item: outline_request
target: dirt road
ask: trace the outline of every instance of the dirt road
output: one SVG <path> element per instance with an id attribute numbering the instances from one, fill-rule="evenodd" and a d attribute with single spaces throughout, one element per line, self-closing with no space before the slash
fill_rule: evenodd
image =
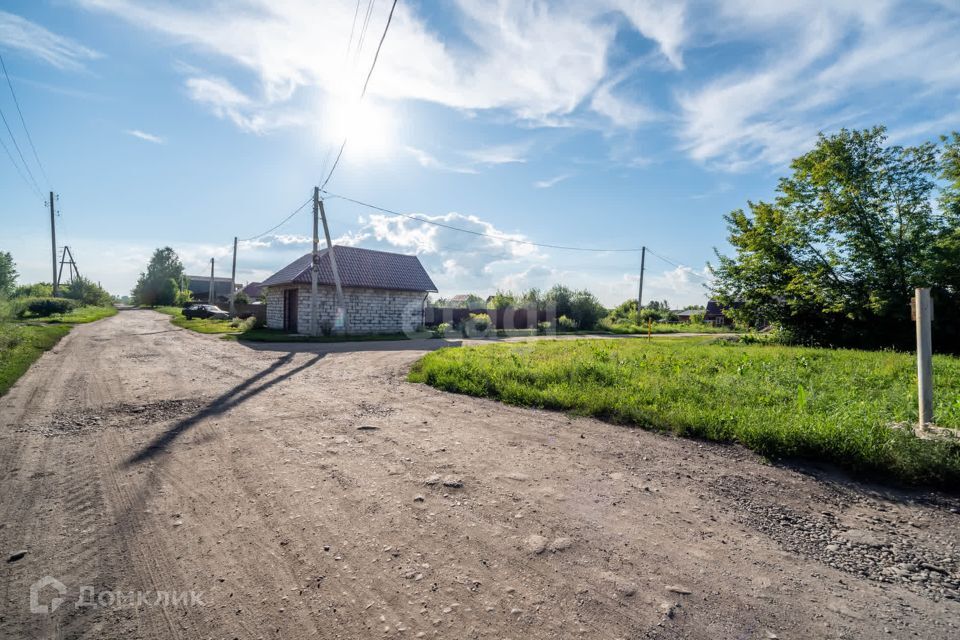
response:
<path id="1" fill-rule="evenodd" d="M 0 638 L 836 638 L 956 638 L 960 633 L 960 510 L 954 497 L 868 488 L 821 471 L 814 475 L 767 464 L 739 448 L 697 443 L 553 413 L 511 408 L 405 383 L 404 373 L 426 343 L 369 344 L 323 351 L 315 346 L 245 345 L 174 329 L 161 314 L 126 310 L 114 318 L 76 328 L 0 401 L 0 552 L 25 556 L 0 559 Z M 64 585 L 63 602 L 51 613 L 31 613 L 30 586 L 47 575 Z M 49 583 L 38 593 L 36 606 L 49 606 L 60 585 Z"/>

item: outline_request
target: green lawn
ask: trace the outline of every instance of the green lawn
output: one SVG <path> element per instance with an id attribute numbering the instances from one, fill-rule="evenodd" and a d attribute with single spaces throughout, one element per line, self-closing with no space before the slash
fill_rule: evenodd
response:
<path id="1" fill-rule="evenodd" d="M 164 306 L 162 307 L 155 307 L 154 310 L 170 315 L 172 324 L 182 328 L 205 334 L 238 334 L 242 331 L 236 327 L 232 326 L 230 320 L 202 319 L 188 319 L 182 315 L 182 307 Z"/>
<path id="2" fill-rule="evenodd" d="M 14 383 L 43 352 L 51 348 L 65 335 L 70 331 L 69 325 L 28 325 L 0 322 L 0 395 L 4 395 Z"/>
<path id="3" fill-rule="evenodd" d="M 913 483 L 956 487 L 960 479 L 960 443 L 921 440 L 908 431 L 888 428 L 895 422 L 912 424 L 917 418 L 915 360 L 909 354 L 712 343 L 701 338 L 664 341 L 612 340 L 546 341 L 445 349 L 428 354 L 414 366 L 409 379 L 449 391 L 499 399 L 510 404 L 565 410 L 614 422 L 724 442 L 738 442 L 766 456 L 825 460 L 855 471 Z M 939 356 L 934 359 L 937 424 L 960 429 L 960 358 Z"/>
<path id="4" fill-rule="evenodd" d="M 664 323 L 654 322 L 650 327 L 646 325 L 622 324 L 611 325 L 603 328 L 611 333 L 623 335 L 630 334 L 640 334 L 645 335 L 649 332 L 655 334 L 688 333 L 732 333 L 736 330 L 731 327 L 717 327 L 711 324 L 701 323 Z"/>

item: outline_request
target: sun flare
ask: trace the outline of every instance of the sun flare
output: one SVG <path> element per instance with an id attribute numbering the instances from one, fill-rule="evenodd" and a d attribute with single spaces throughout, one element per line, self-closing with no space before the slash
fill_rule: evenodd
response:
<path id="1" fill-rule="evenodd" d="M 326 104 L 320 124 L 320 133 L 323 143 L 337 149 L 346 137 L 347 143 L 343 157 L 355 161 L 373 160 L 385 157 L 393 147 L 396 127 L 396 119 L 394 113 L 387 107 L 369 100 L 364 101 L 358 104 L 354 101 L 331 99 Z"/>

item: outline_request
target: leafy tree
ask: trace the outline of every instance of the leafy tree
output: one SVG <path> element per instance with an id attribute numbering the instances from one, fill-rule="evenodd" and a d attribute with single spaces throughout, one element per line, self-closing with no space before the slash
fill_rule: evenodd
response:
<path id="1" fill-rule="evenodd" d="M 9 297 L 14 293 L 14 289 L 18 274 L 16 270 L 11 252 L 0 252 L 0 297 Z"/>
<path id="2" fill-rule="evenodd" d="M 573 294 L 570 304 L 571 308 L 569 314 L 560 314 L 561 316 L 566 315 L 575 322 L 578 327 L 582 329 L 592 329 L 598 324 L 601 319 L 607 315 L 607 310 L 593 294 L 586 290 L 580 290 Z"/>
<path id="3" fill-rule="evenodd" d="M 548 305 L 552 305 L 557 316 L 565 315 L 572 318 L 572 301 L 574 293 L 570 288 L 560 284 L 556 284 L 544 295 L 544 302 Z"/>
<path id="4" fill-rule="evenodd" d="M 942 152 L 932 143 L 909 147 L 887 145 L 884 127 L 860 131 L 843 130 L 832 136 L 821 135 L 814 149 L 791 162 L 792 174 L 780 180 L 774 202 L 748 202 L 749 213 L 739 209 L 725 216 L 736 256 L 718 255 L 713 292 L 721 304 L 737 307 L 730 312 L 736 320 L 749 324 L 779 323 L 804 341 L 828 345 L 911 347 L 913 330 L 908 303 L 914 286 L 938 286 L 939 297 L 956 299 L 957 291 L 934 281 L 938 277 L 947 277 L 951 267 L 945 260 L 954 253 L 952 237 L 957 226 L 960 167 L 960 138 L 955 135 Z M 940 213 L 933 208 L 937 177 L 954 181 L 955 191 L 943 190 Z"/>
<path id="5" fill-rule="evenodd" d="M 175 251 L 170 246 L 155 250 L 145 273 L 141 273 L 137 283 L 132 292 L 132 296 L 137 304 L 145 306 L 168 305 L 174 304 L 180 280 L 184 273 L 183 266 Z"/>
<path id="6" fill-rule="evenodd" d="M 498 290 L 489 300 L 487 304 L 489 308 L 494 309 L 501 310 L 516 306 L 516 298 L 512 292 L 506 292 Z"/>
<path id="7" fill-rule="evenodd" d="M 242 291 L 239 291 L 235 294 L 234 299 L 235 303 L 242 304 L 248 304 L 250 301 L 248 295 Z"/>
<path id="8" fill-rule="evenodd" d="M 540 289 L 534 287 L 525 292 L 517 299 L 520 306 L 542 310 L 545 308 L 545 303 L 544 296 Z"/>

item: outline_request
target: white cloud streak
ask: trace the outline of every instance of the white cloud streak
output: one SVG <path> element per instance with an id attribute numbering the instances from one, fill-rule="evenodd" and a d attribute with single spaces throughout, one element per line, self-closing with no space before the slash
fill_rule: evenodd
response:
<path id="1" fill-rule="evenodd" d="M 129 130 L 125 130 L 124 133 L 135 138 L 155 144 L 165 144 L 165 139 L 160 136 L 137 129 L 131 129 Z"/>
<path id="2" fill-rule="evenodd" d="M 82 45 L 71 39 L 56 34 L 37 24 L 9 12 L 0 11 L 0 49 L 14 50 L 41 60 L 58 69 L 73 71 L 85 69 L 85 63 L 103 57 L 99 52 Z"/>

